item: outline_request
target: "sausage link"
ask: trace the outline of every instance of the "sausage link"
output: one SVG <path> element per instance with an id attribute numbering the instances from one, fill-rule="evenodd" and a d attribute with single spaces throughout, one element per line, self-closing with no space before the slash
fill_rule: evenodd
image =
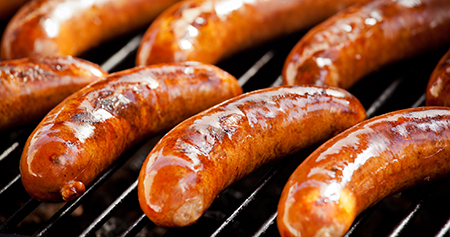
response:
<path id="1" fill-rule="evenodd" d="M 126 150 L 150 135 L 165 131 L 184 119 L 226 99 L 241 94 L 242 90 L 233 76 L 216 67 L 197 63 L 183 63 L 134 68 L 111 74 L 107 77 L 79 90 L 57 106 L 43 119 L 27 140 L 20 162 L 20 168 L 23 186 L 32 197 L 44 201 L 69 201 L 82 194 L 88 185 Z"/>
<path id="2" fill-rule="evenodd" d="M 348 89 L 363 77 L 387 65 L 431 50 L 450 42 L 450 16 L 450 1 L 446 0 L 397 1 L 389 0 L 375 0 L 363 5 L 355 5 L 337 14 L 311 29 L 296 45 L 287 57 L 282 73 L 284 84 L 289 85 L 309 84 L 333 86 Z"/>
<path id="3" fill-rule="evenodd" d="M 156 145 L 147 157 L 140 172 L 138 186 L 139 202 L 144 213 L 157 225 L 168 227 L 180 227 L 192 224 L 204 213 L 221 191 L 237 180 L 242 178 L 263 164 L 276 160 L 322 141 L 366 118 L 365 110 L 357 99 L 344 90 L 311 86 L 290 87 L 286 86 L 255 91 L 231 99 L 207 110 L 184 121 L 167 133 Z"/>
<path id="4" fill-rule="evenodd" d="M 157 15 L 166 8 L 179 0 L 94 0 L 90 1 L 70 0 L 33 0 L 24 5 L 14 16 L 8 24 L 3 34 L 1 46 L 1 58 L 5 60 L 33 56 L 58 55 L 67 55 L 78 56 L 104 42 L 148 26 Z"/>
<path id="5" fill-rule="evenodd" d="M 284 188 L 279 203 L 277 221 L 281 236 L 343 236 L 357 216 L 364 210 L 390 195 L 420 183 L 427 182 L 449 174 L 450 170 L 450 109 L 443 107 L 424 107 L 397 111 L 386 114 L 361 122 L 329 140 L 323 144 L 300 164 L 298 168 L 292 174 Z"/>
<path id="6" fill-rule="evenodd" d="M 0 62 L 0 131 L 39 122 L 45 115 L 49 111 L 64 99 L 71 94 L 92 82 L 108 74 L 97 65 L 84 60 L 70 57 L 50 57 L 39 58 L 26 58 Z"/>
<path id="7" fill-rule="evenodd" d="M 440 60 L 430 76 L 426 90 L 426 104 L 429 106 L 450 106 L 450 49 Z"/>
<path id="8" fill-rule="evenodd" d="M 300 30 L 304 30 L 325 19 L 340 10 L 357 2 L 367 2 L 368 0 L 259 0 L 252 1 L 237 0 L 186 0 L 178 3 L 166 10 L 154 21 L 146 32 L 139 47 L 136 62 L 137 66 L 165 62 L 197 61 L 214 64 L 223 59 L 242 50 L 250 48 Z"/>

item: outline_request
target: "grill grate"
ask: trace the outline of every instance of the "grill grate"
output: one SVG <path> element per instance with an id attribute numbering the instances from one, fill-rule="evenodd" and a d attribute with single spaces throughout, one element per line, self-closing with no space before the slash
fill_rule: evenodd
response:
<path id="1" fill-rule="evenodd" d="M 180 229 L 166 229 L 155 226 L 141 211 L 137 199 L 137 178 L 140 166 L 150 150 L 160 137 L 155 137 L 123 154 L 113 166 L 93 183 L 81 197 L 65 204 L 56 204 L 42 203 L 29 197 L 24 190 L 21 184 L 18 165 L 23 145 L 34 126 L 30 126 L 4 135 L 0 139 L 0 236 L 176 236 L 189 234 L 200 236 L 279 236 L 275 223 L 278 198 L 289 175 L 314 148 L 307 149 L 271 165 L 265 165 L 247 177 L 231 186 L 220 195 L 203 217 L 193 226 Z M 346 236 L 446 236 L 450 228 L 449 209 L 449 179 L 437 183 L 413 188 L 388 198 L 360 215 Z M 424 105 L 423 93 L 430 73 L 445 50 L 441 49 L 404 62 L 395 64 L 369 76 L 350 90 L 366 108 L 369 117 L 395 110 Z M 286 56 L 304 32 L 302 32 L 247 51 L 221 62 L 218 66 L 237 77 L 245 92 L 281 84 L 280 72 Z M 104 69 L 111 72 L 126 69 L 134 66 L 134 58 L 142 33 L 111 42 L 82 57 L 86 59 L 101 64 Z M 47 213 L 45 217 L 37 218 L 43 213 Z"/>

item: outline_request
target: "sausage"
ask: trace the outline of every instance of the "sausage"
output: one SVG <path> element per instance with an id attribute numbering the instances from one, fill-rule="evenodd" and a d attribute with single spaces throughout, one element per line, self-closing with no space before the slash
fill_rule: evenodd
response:
<path id="1" fill-rule="evenodd" d="M 37 58 L 34 57 L 0 62 L 0 131 L 39 122 L 45 115 L 48 112 L 65 98 L 71 94 L 92 82 L 108 74 L 97 65 L 84 60 L 68 56 L 60 57 L 51 56 L 47 57 Z"/>
<path id="2" fill-rule="evenodd" d="M 151 25 L 145 33 L 140 45 L 136 59 L 136 65 L 146 65 L 165 62 L 197 61 L 214 64 L 221 60 L 238 52 L 264 43 L 297 31 L 304 30 L 325 19 L 340 10 L 357 2 L 367 2 L 368 0 L 265 0 L 246 1 L 242 0 L 186 0 L 178 3 L 163 12 Z"/>
<path id="3" fill-rule="evenodd" d="M 281 236 L 343 236 L 349 228 L 357 215 L 366 209 L 390 195 L 415 185 L 439 178 L 449 174 L 450 170 L 450 109 L 443 107 L 420 107 L 422 108 L 407 109 L 391 112 L 362 122 L 348 129 L 324 143 L 302 162 L 292 174 L 288 180 L 282 192 L 278 207 L 277 225 Z"/>
<path id="4" fill-rule="evenodd" d="M 435 68 L 432 73 L 429 79 L 426 90 L 426 105 L 431 106 L 450 106 L 450 49 L 440 60 Z"/>
<path id="5" fill-rule="evenodd" d="M 1 46 L 1 58 L 5 60 L 32 56 L 61 55 L 79 56 L 83 53 L 109 40 L 148 26 L 155 17 L 163 10 L 178 0 L 93 0 L 89 1 L 71 0 L 33 0 L 24 5 L 14 16 L 8 24 L 3 34 Z"/>
<path id="6" fill-rule="evenodd" d="M 165 131 L 184 119 L 226 99 L 241 94 L 242 90 L 235 77 L 216 67 L 198 63 L 182 63 L 133 68 L 111 74 L 107 77 L 87 86 L 73 94 L 48 113 L 27 140 L 20 162 L 20 169 L 23 186 L 30 195 L 37 200 L 57 202 L 71 200 L 84 193 L 86 187 L 127 149 L 151 135 Z"/>
<path id="7" fill-rule="evenodd" d="M 356 98 L 344 90 L 311 86 L 286 86 L 257 90 L 228 100 L 182 122 L 166 134 L 155 146 L 146 158 L 139 174 L 138 189 L 139 203 L 145 214 L 157 225 L 167 227 L 183 227 L 194 223 L 204 213 L 221 191 L 234 182 L 242 178 L 263 164 L 271 162 L 320 142 L 366 118 L 365 110 Z"/>
<path id="8" fill-rule="evenodd" d="M 2 0 L 4 1 L 0 1 L 0 20 L 5 20 L 7 19 L 15 13 L 24 3 L 28 1 L 29 0 Z"/>
<path id="9" fill-rule="evenodd" d="M 335 15 L 308 31 L 289 53 L 282 70 L 283 84 L 288 85 L 310 84 L 326 86 L 334 86 L 348 89 L 365 76 L 389 64 L 412 57 L 444 45 L 450 42 L 450 35 L 445 32 L 450 32 L 450 0 L 428 0 L 412 1 L 400 0 L 396 1 L 390 0 L 375 0 L 366 4 L 353 6 Z"/>

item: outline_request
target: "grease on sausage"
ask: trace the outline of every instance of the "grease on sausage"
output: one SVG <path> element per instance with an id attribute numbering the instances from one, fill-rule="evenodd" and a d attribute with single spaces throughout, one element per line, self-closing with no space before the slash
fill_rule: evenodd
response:
<path id="1" fill-rule="evenodd" d="M 70 0 L 35 0 L 29 2 L 20 9 L 9 22 L 3 34 L 1 46 L 1 58 L 5 60 L 33 56 L 60 55 L 68 55 L 77 56 L 109 40 L 148 26 L 157 15 L 166 8 L 179 0 L 94 0 L 90 1 Z"/>
<path id="2" fill-rule="evenodd" d="M 186 0 L 178 3 L 166 10 L 154 21 L 146 32 L 139 48 L 136 60 L 136 65 L 146 65 L 165 62 L 198 61 L 214 64 L 223 59 L 238 52 L 286 35 L 293 32 L 307 29 L 337 12 L 357 2 L 367 2 L 368 0 L 259 0 L 252 1 L 236 0 Z"/>
<path id="3" fill-rule="evenodd" d="M 183 63 L 134 68 L 111 74 L 105 78 L 87 86 L 73 94 L 47 114 L 27 140 L 20 162 L 20 168 L 23 186 L 32 197 L 44 201 L 68 201 L 82 194 L 91 182 L 120 156 L 127 149 L 151 135 L 165 131 L 184 119 L 226 99 L 241 94 L 242 90 L 233 76 L 214 66 L 197 63 Z"/>
<path id="4" fill-rule="evenodd" d="M 45 115 L 48 112 L 66 97 L 85 86 L 109 74 L 104 71 L 97 65 L 84 60 L 75 58 L 69 56 L 67 57 L 58 57 L 26 58 L 0 62 L 0 131 L 39 122 Z"/>
<path id="5" fill-rule="evenodd" d="M 375 0 L 363 5 L 356 5 L 340 12 L 310 30 L 294 47 L 287 58 L 282 73 L 284 85 L 307 84 L 334 86 L 348 89 L 362 78 L 386 65 L 417 55 L 446 44 L 450 42 L 450 16 L 450 1 L 442 0 L 400 1 L 384 0 Z"/>
<path id="6" fill-rule="evenodd" d="M 365 110 L 357 99 L 344 90 L 311 86 L 300 87 L 282 87 L 263 89 L 245 94 L 226 101 L 184 121 L 167 133 L 156 145 L 147 157 L 139 175 L 138 192 L 140 205 L 145 214 L 157 225 L 168 227 L 180 227 L 192 224 L 205 212 L 220 192 L 235 181 L 242 178 L 263 164 L 276 160 L 322 141 L 366 118 Z"/>
<path id="7" fill-rule="evenodd" d="M 279 203 L 277 221 L 281 236 L 343 236 L 352 224 L 356 216 L 366 209 L 390 195 L 412 186 L 450 174 L 450 109 L 443 107 L 423 107 L 392 112 L 362 122 L 350 128 L 329 140 L 307 157 L 292 174 L 284 188 Z"/>

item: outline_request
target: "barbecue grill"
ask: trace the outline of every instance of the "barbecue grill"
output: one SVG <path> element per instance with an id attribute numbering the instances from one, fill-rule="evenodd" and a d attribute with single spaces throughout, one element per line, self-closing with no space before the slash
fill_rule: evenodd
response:
<path id="1" fill-rule="evenodd" d="M 285 183 L 292 172 L 316 147 L 312 147 L 290 156 L 279 162 L 265 165 L 223 191 L 206 213 L 192 226 L 176 229 L 167 229 L 156 226 L 146 217 L 140 209 L 137 198 L 137 178 L 141 166 L 148 153 L 161 136 L 153 137 L 128 151 L 91 185 L 82 196 L 68 203 L 43 203 L 33 199 L 26 193 L 20 181 L 19 166 L 20 156 L 25 142 L 35 125 L 31 125 L 3 134 L 0 139 L 0 236 L 177 236 L 184 235 L 207 236 L 279 236 L 275 221 L 277 204 Z M 346 236 L 447 236 L 450 228 L 450 178 L 406 190 L 382 201 L 360 215 L 355 222 Z M 429 76 L 440 58 L 447 50 L 448 46 L 411 59 L 383 68 L 354 85 L 349 91 L 359 99 L 366 109 L 369 117 L 396 110 L 424 105 L 424 93 Z M 246 51 L 220 62 L 218 66 L 234 75 L 239 81 L 245 92 L 281 84 L 280 72 L 288 53 L 305 32 L 299 32 Z M 137 48 L 143 32 L 139 32 L 134 35 L 125 36 L 99 47 L 80 57 L 101 65 L 106 71 L 113 72 L 133 67 Z"/>

